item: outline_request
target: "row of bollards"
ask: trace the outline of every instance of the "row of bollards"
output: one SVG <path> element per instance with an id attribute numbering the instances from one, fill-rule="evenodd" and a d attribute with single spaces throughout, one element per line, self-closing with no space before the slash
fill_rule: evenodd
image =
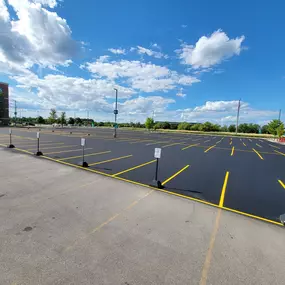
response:
<path id="1" fill-rule="evenodd" d="M 161 182 L 160 182 L 158 178 L 159 166 L 159 159 L 161 158 L 162 150 L 161 148 L 155 148 L 154 153 L 154 158 L 156 159 L 155 176 L 152 184 L 150 185 L 161 189 L 163 188 L 163 186 Z M 81 143 L 82 151 L 82 162 L 80 162 L 80 166 L 86 168 L 90 167 L 89 166 L 87 162 L 85 160 L 85 154 L 86 138 L 81 138 L 80 145 Z M 43 156 L 43 154 L 41 150 L 40 149 L 40 139 L 41 135 L 39 130 L 36 135 L 37 137 L 37 150 L 35 153 L 36 156 Z M 12 129 L 9 129 L 9 144 L 7 147 L 13 149 L 11 148 L 15 148 L 15 147 L 12 143 Z"/>

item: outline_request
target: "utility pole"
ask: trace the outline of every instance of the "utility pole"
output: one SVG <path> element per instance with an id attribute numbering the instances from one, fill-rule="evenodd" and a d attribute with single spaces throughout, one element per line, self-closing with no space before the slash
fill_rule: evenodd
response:
<path id="1" fill-rule="evenodd" d="M 238 107 L 237 114 L 236 130 L 236 135 L 238 132 L 239 121 L 240 109 L 240 103 L 241 99 L 239 99 Z"/>
<path id="2" fill-rule="evenodd" d="M 15 105 L 14 108 L 15 106 L 14 114 L 15 120 L 15 124 L 16 126 L 17 116 L 17 102 L 18 101 L 14 100 Z"/>
<path id="3" fill-rule="evenodd" d="M 117 118 L 118 112 L 117 105 L 118 101 L 117 103 L 118 99 L 118 89 L 114 88 L 115 92 L 116 90 L 116 95 L 115 108 L 114 112 L 115 118 L 114 133 L 114 138 L 118 137 L 117 136 Z"/>

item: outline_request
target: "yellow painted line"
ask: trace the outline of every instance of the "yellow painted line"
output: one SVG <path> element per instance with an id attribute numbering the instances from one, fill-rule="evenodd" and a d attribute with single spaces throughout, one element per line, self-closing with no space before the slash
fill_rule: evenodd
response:
<path id="1" fill-rule="evenodd" d="M 125 170 L 118 173 L 111 175 L 114 177 L 125 173 L 131 171 L 142 167 L 150 164 L 156 162 L 156 159 L 153 160 L 148 162 L 147 162 L 131 168 Z"/>
<path id="2" fill-rule="evenodd" d="M 107 160 L 101 161 L 94 163 L 88 165 L 91 166 L 92 166 L 101 164 L 115 161 L 128 158 L 134 156 L 132 155 L 126 155 L 128 156 L 124 156 L 120 157 Z"/>
<path id="3" fill-rule="evenodd" d="M 135 144 L 140 143 L 154 141 L 152 140 L 136 140 L 138 141 L 130 142 L 130 144 Z"/>
<path id="4" fill-rule="evenodd" d="M 214 145 L 208 148 L 208 149 L 204 151 L 206 153 L 210 150 L 216 146 L 217 145 Z"/>
<path id="5" fill-rule="evenodd" d="M 192 147 L 200 145 L 200 143 L 196 143 L 198 144 L 193 144 L 186 147 L 182 148 L 182 150 L 185 150 Z"/>
<path id="6" fill-rule="evenodd" d="M 156 142 L 146 144 L 146 146 L 157 144 L 162 143 L 168 143 L 172 141 L 158 141 Z"/>
<path id="7" fill-rule="evenodd" d="M 281 152 L 275 150 L 273 151 L 281 155 L 285 156 L 285 154 Z"/>
<path id="8" fill-rule="evenodd" d="M 188 168 L 189 166 L 190 165 L 186 165 L 185 167 L 180 170 L 170 177 L 163 182 L 162 181 L 162 185 L 164 185 L 173 179 Z"/>
<path id="9" fill-rule="evenodd" d="M 102 151 L 104 152 L 100 152 L 89 154 L 85 154 L 85 157 L 94 156 L 102 154 L 110 153 L 112 151 Z M 60 161 L 69 160 L 77 158 L 81 158 L 83 156 L 81 155 L 77 156 L 70 157 L 59 159 Z"/>
<path id="10" fill-rule="evenodd" d="M 221 194 L 220 198 L 219 207 L 223 207 L 225 195 L 226 190 L 229 176 L 229 172 L 227 171 L 225 176 L 224 183 L 223 185 Z"/>
<path id="11" fill-rule="evenodd" d="M 65 148 L 74 147 L 78 145 L 63 145 L 65 146 L 50 147 L 42 147 L 44 148 L 40 147 L 41 150 L 48 149 L 54 149 Z M 30 150 L 34 150 L 34 148 L 30 149 L 26 149 L 29 151 Z M 35 146 L 36 148 L 36 143 Z"/>
<path id="12" fill-rule="evenodd" d="M 232 147 L 231 156 L 235 155 L 234 154 L 235 147 Z"/>
<path id="13" fill-rule="evenodd" d="M 222 143 L 220 142 L 223 140 L 219 140 L 221 141 L 216 142 L 216 144 Z"/>
<path id="14" fill-rule="evenodd" d="M 193 141 L 193 142 L 196 141 L 202 140 L 200 139 L 196 139 L 194 140 Z"/>
<path id="15" fill-rule="evenodd" d="M 258 151 L 257 151 L 253 148 L 252 148 L 255 153 L 261 158 L 259 159 L 265 160 L 263 158 Z"/>
<path id="16" fill-rule="evenodd" d="M 246 148 L 246 145 L 243 141 L 243 144 Z"/>
<path id="17" fill-rule="evenodd" d="M 47 146 L 52 145 L 50 146 L 57 145 L 64 145 L 64 143 L 40 143 L 40 146 Z M 35 140 L 35 142 L 31 144 L 32 143 L 27 144 L 23 143 L 25 144 L 20 143 L 21 148 L 22 146 L 25 147 L 37 146 L 37 142 Z"/>
<path id="18" fill-rule="evenodd" d="M 232 141 L 230 141 L 230 145 L 232 145 Z"/>
<path id="19" fill-rule="evenodd" d="M 268 145 L 274 148 L 280 149 L 280 147 L 275 146 L 271 144 Z"/>
<path id="20" fill-rule="evenodd" d="M 278 180 L 278 181 L 283 188 L 285 189 L 285 187 L 284 183 L 280 180 Z"/>
<path id="21" fill-rule="evenodd" d="M 214 247 L 215 242 L 219 227 L 220 223 L 221 215 L 221 209 L 219 209 L 216 217 L 215 222 L 211 235 L 210 241 L 207 252 L 205 260 L 202 271 L 201 278 L 199 284 L 200 285 L 205 285 L 207 284 L 208 274 L 210 267 L 212 256 L 212 254 Z"/>
<path id="22" fill-rule="evenodd" d="M 250 142 L 253 142 L 251 141 L 253 140 L 249 139 Z"/>
<path id="23" fill-rule="evenodd" d="M 261 148 L 262 148 L 262 146 L 256 143 L 257 146 Z"/>
<path id="24" fill-rule="evenodd" d="M 184 144 L 185 143 L 174 143 L 167 145 L 161 147 L 164 148 L 172 146 Z"/>
<path id="25" fill-rule="evenodd" d="M 240 211 L 225 207 L 222 207 L 222 209 L 235 213 L 240 214 L 244 216 L 250 217 L 255 219 L 267 222 L 273 224 L 281 226 L 283 226 L 283 224 L 282 223 L 271 220 L 261 217 L 250 214 Z"/>
<path id="26" fill-rule="evenodd" d="M 203 142 L 205 143 L 210 142 L 212 140 L 207 140 L 205 141 Z"/>
<path id="27" fill-rule="evenodd" d="M 45 155 L 57 154 L 62 153 L 75 152 L 82 151 L 82 147 L 81 149 L 71 150 L 58 151 L 54 152 L 45 153 Z M 85 148 L 85 152 L 86 150 L 90 150 L 94 148 Z"/>

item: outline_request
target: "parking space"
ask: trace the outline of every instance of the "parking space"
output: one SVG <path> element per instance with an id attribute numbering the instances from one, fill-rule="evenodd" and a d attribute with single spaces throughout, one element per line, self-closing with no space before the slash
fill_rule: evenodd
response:
<path id="1" fill-rule="evenodd" d="M 157 133 L 141 131 L 118 130 L 118 138 L 113 138 L 113 129 L 95 129 L 77 129 L 41 130 L 40 149 L 46 157 L 57 162 L 79 167 L 83 164 L 82 149 L 80 141 L 83 136 L 86 140 L 85 153 L 85 160 L 89 165 L 88 170 L 105 174 L 112 177 L 146 185 L 154 185 L 156 162 L 154 158 L 154 148 L 158 147 L 162 148 L 162 156 L 159 161 L 158 178 L 164 186 L 164 190 L 212 204 L 225 209 L 239 212 L 243 214 L 253 216 L 258 219 L 264 219 L 276 224 L 280 224 L 279 216 L 285 213 L 285 175 L 283 171 L 285 164 L 285 147 L 262 139 L 219 136 L 172 133 Z M 36 129 L 13 129 L 12 139 L 17 149 L 32 154 L 37 151 Z M 0 145 L 5 147 L 9 142 L 8 129 L 0 129 Z"/>

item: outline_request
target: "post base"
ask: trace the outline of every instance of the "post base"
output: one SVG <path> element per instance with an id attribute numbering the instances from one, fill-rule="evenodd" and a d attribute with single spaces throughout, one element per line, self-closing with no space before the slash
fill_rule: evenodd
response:
<path id="1" fill-rule="evenodd" d="M 8 148 L 14 148 L 16 147 L 12 144 L 11 144 L 6 147 Z"/>
<path id="2" fill-rule="evenodd" d="M 34 154 L 37 156 L 43 156 L 43 153 L 40 151 L 39 151 Z"/>
<path id="3" fill-rule="evenodd" d="M 161 182 L 162 181 L 158 181 L 154 180 L 153 181 L 150 185 L 150 186 L 160 189 L 164 189 L 164 187 Z"/>
<path id="4" fill-rule="evenodd" d="M 88 168 L 89 167 L 88 163 L 84 161 L 84 162 L 81 163 L 81 166 L 85 168 Z"/>

